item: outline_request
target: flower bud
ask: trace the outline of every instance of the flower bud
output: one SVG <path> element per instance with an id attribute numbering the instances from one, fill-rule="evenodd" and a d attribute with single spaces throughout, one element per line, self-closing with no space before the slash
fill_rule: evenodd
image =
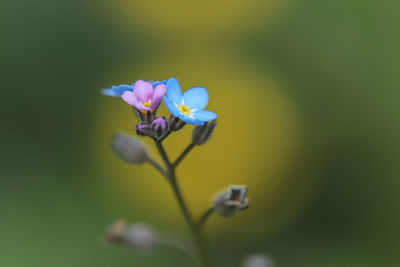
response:
<path id="1" fill-rule="evenodd" d="M 243 267 L 273 267 L 275 266 L 271 258 L 264 254 L 257 254 L 255 255 L 251 255 L 246 257 L 243 262 Z"/>
<path id="2" fill-rule="evenodd" d="M 126 244 L 138 250 L 145 251 L 147 251 L 151 249 L 156 245 L 157 241 L 157 237 L 156 233 L 152 228 L 145 224 L 140 223 L 136 223 L 131 225 L 127 227 L 124 233 L 124 240 Z"/>
<path id="3" fill-rule="evenodd" d="M 137 135 L 142 136 L 149 136 L 151 135 L 151 131 L 150 126 L 146 123 L 140 123 L 136 125 L 136 131 Z"/>
<path id="4" fill-rule="evenodd" d="M 111 142 L 111 146 L 115 153 L 123 160 L 129 163 L 138 164 L 145 162 L 148 158 L 146 150 L 142 144 L 138 141 L 125 134 L 118 133 L 113 135 Z"/>
<path id="5" fill-rule="evenodd" d="M 210 122 L 206 122 L 204 125 L 198 126 L 195 127 L 192 133 L 192 141 L 197 145 L 202 145 L 207 142 L 210 138 L 215 128 L 216 124 L 216 120 L 214 120 Z"/>
<path id="6" fill-rule="evenodd" d="M 242 210 L 247 209 L 249 205 L 249 201 L 246 197 L 247 191 L 247 187 L 238 185 L 232 185 L 226 190 L 228 191 L 223 192 L 216 197 L 214 201 L 214 211 L 218 214 L 223 217 L 229 217 L 235 215 L 236 212 Z"/>
<path id="7" fill-rule="evenodd" d="M 153 120 L 151 127 L 153 134 L 154 137 L 158 138 L 163 137 L 167 130 L 167 122 L 165 118 L 163 117 L 158 117 Z"/>
<path id="8" fill-rule="evenodd" d="M 168 125 L 169 125 L 171 131 L 178 131 L 183 128 L 186 123 L 178 118 L 172 115 L 171 115 L 169 119 Z"/>
<path id="9" fill-rule="evenodd" d="M 103 243 L 107 245 L 116 245 L 122 243 L 124 233 L 129 224 L 128 224 L 127 220 L 123 219 L 117 221 L 107 228 L 102 238 L 102 243 Z"/>
<path id="10" fill-rule="evenodd" d="M 158 236 L 155 230 L 145 224 L 141 223 L 130 224 L 125 220 L 123 219 L 116 222 L 109 227 L 105 232 L 102 240 L 104 244 L 109 245 L 121 245 L 121 244 L 129 246 L 140 251 L 145 251 L 149 250 L 155 246 L 158 242 Z"/>

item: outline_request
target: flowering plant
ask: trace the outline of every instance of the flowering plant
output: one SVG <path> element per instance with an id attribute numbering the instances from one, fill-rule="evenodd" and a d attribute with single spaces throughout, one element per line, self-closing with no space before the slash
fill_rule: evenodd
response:
<path id="1" fill-rule="evenodd" d="M 233 185 L 221 193 L 217 195 L 209 209 L 200 216 L 198 220 L 194 220 L 181 193 L 176 176 L 176 168 L 194 147 L 205 144 L 211 137 L 215 129 L 217 114 L 211 111 L 204 110 L 208 103 L 209 97 L 207 90 L 202 87 L 194 87 L 182 93 L 177 79 L 173 77 L 166 81 L 156 82 L 139 80 L 131 85 L 125 85 L 113 86 L 108 89 L 103 89 L 103 94 L 115 97 L 120 97 L 127 103 L 132 106 L 139 120 L 136 126 L 136 132 L 139 136 L 152 138 L 163 161 L 163 166 L 150 157 L 145 148 L 138 140 L 124 134 L 118 133 L 113 136 L 111 145 L 115 153 L 126 162 L 133 164 L 149 163 L 166 178 L 172 189 L 184 218 L 192 234 L 192 239 L 188 240 L 181 237 L 174 237 L 171 242 L 171 235 L 159 232 L 143 224 L 130 224 L 124 220 L 118 221 L 107 230 L 104 236 L 104 241 L 108 244 L 124 244 L 139 250 L 147 250 L 157 244 L 167 244 L 195 255 L 203 266 L 214 266 L 214 261 L 210 254 L 202 231 L 202 227 L 210 216 L 215 213 L 223 217 L 230 217 L 249 206 L 249 201 L 246 197 L 247 191 L 246 186 Z M 192 133 L 192 140 L 187 147 L 176 160 L 171 161 L 164 148 L 163 141 L 171 134 L 182 129 L 187 124 L 195 126 Z M 156 117 L 157 110 L 162 100 L 171 114 L 168 121 L 163 117 Z"/>

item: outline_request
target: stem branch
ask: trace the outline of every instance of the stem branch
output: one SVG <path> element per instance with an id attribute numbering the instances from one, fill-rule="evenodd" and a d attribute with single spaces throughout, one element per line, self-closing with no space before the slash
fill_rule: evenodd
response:
<path id="1" fill-rule="evenodd" d="M 178 164 L 182 161 L 189 152 L 196 146 L 194 142 L 190 143 L 177 159 L 176 159 L 174 163 L 172 164 L 173 168 L 176 168 Z"/>

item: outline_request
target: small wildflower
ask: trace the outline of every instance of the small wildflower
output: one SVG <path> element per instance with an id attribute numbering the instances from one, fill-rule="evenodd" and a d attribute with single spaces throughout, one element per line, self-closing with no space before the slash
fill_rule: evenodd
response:
<path id="1" fill-rule="evenodd" d="M 141 80 L 139 80 L 134 84 L 133 91 L 124 91 L 121 97 L 127 103 L 133 106 L 138 110 L 144 113 L 148 111 L 153 112 L 157 109 L 166 91 L 166 81 L 158 82 L 152 82 Z"/>
<path id="2" fill-rule="evenodd" d="M 181 89 L 175 77 L 169 79 L 167 83 L 166 96 L 164 96 L 164 102 L 168 109 L 172 114 L 172 115 L 189 124 L 196 125 L 203 125 L 207 121 L 215 120 L 218 115 L 208 110 L 204 110 L 208 102 L 208 93 L 206 89 L 202 87 L 194 87 L 181 94 Z"/>
<path id="3" fill-rule="evenodd" d="M 247 209 L 249 205 L 249 201 L 246 197 L 247 191 L 247 187 L 238 185 L 232 185 L 226 191 L 222 193 L 217 196 L 214 202 L 214 211 L 218 214 L 223 217 L 229 217 L 235 215 L 236 212 L 242 210 Z"/>
<path id="4" fill-rule="evenodd" d="M 197 145 L 202 145 L 208 141 L 211 137 L 211 135 L 213 132 L 215 128 L 216 124 L 216 120 L 214 120 L 210 122 L 206 122 L 204 125 L 195 127 L 192 133 L 192 141 Z"/>
<path id="5" fill-rule="evenodd" d="M 159 138 L 163 136 L 166 133 L 167 129 L 167 122 L 165 118 L 163 117 L 158 117 L 153 120 L 151 128 L 152 128 L 153 133 L 154 137 Z"/>
<path id="6" fill-rule="evenodd" d="M 138 164 L 145 162 L 148 158 L 146 150 L 142 144 L 138 141 L 131 137 L 124 134 L 118 133 L 113 135 L 111 143 L 111 146 L 116 154 L 123 160 L 129 163 Z"/>

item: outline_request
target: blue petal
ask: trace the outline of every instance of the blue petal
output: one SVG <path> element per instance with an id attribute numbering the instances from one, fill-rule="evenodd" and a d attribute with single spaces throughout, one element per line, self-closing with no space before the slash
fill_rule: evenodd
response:
<path id="1" fill-rule="evenodd" d="M 179 119 L 189 124 L 194 125 L 204 125 L 204 121 L 201 121 L 194 118 L 189 117 L 185 115 L 181 115 L 180 114 Z"/>
<path id="2" fill-rule="evenodd" d="M 169 111 L 172 112 L 170 113 L 176 117 L 179 117 L 181 114 L 179 110 L 175 105 L 175 104 L 170 101 L 165 95 L 163 98 L 164 99 L 164 103 Z"/>
<path id="3" fill-rule="evenodd" d="M 108 96 L 117 97 L 121 95 L 117 95 L 112 89 L 102 89 L 101 93 L 104 95 Z"/>
<path id="4" fill-rule="evenodd" d="M 172 103 L 181 104 L 182 99 L 181 90 L 180 86 L 179 86 L 178 82 L 175 77 L 173 77 L 169 79 L 167 83 L 166 95 L 167 97 Z"/>
<path id="5" fill-rule="evenodd" d="M 206 110 L 201 110 L 194 112 L 193 115 L 194 118 L 201 121 L 210 121 L 216 119 L 218 115 L 216 113 Z"/>
<path id="6" fill-rule="evenodd" d="M 190 109 L 204 109 L 206 106 L 208 102 L 208 93 L 206 89 L 202 87 L 194 87 L 184 92 L 183 96 L 184 104 L 184 105 Z"/>
<path id="7" fill-rule="evenodd" d="M 117 97 L 122 95 L 124 91 L 133 91 L 133 86 L 127 85 L 121 85 L 117 86 L 113 86 L 109 89 L 103 89 L 102 92 L 105 95 Z"/>
<path id="8" fill-rule="evenodd" d="M 152 85 L 154 89 L 157 85 L 161 84 L 165 84 L 166 85 L 167 84 L 167 80 L 162 80 L 164 81 L 158 81 L 152 82 Z"/>

